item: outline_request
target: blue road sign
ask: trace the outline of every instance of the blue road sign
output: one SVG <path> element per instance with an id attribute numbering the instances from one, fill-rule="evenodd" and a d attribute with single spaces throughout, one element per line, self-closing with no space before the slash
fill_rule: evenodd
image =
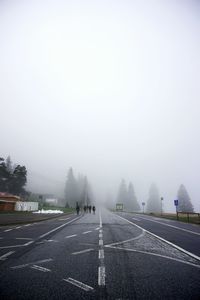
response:
<path id="1" fill-rule="evenodd" d="M 178 206 L 178 200 L 174 200 L 174 205 L 177 206 Z"/>

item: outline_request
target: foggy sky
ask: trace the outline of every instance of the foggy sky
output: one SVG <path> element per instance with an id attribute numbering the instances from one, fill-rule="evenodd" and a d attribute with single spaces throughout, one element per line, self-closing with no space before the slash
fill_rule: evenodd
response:
<path id="1" fill-rule="evenodd" d="M 106 193 L 111 193 L 115 198 L 121 178 L 132 182 L 139 202 L 147 201 L 149 185 L 155 181 L 164 200 L 164 208 L 175 212 L 172 200 L 176 199 L 179 186 L 183 183 L 186 187 L 196 210 L 200 212 L 200 188 L 199 181 L 200 159 L 200 58 L 200 2 L 191 0 L 155 1 L 118 1 L 78 1 L 52 0 L 6 1 L 0 0 L 0 156 L 5 157 L 11 155 L 12 161 L 27 166 L 29 176 L 28 188 L 33 189 L 57 189 L 62 191 L 68 168 L 72 166 L 76 174 L 80 172 L 87 175 L 98 200 L 104 200 Z"/>

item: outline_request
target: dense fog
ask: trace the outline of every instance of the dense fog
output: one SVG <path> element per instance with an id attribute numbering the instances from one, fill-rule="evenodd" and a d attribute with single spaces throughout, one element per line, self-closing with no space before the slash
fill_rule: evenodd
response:
<path id="1" fill-rule="evenodd" d="M 86 1 L 44 0 L 14 1 L 0 1 L 0 107 L 1 111 L 0 124 L 0 156 L 6 158 L 9 154 L 13 162 L 26 166 L 28 173 L 27 190 L 40 193 L 51 193 L 63 198 L 68 169 L 72 167 L 75 175 L 82 174 L 86 175 L 90 183 L 97 202 L 116 202 L 119 186 L 123 178 L 127 185 L 132 182 L 138 202 L 147 201 L 150 186 L 153 182 L 158 188 L 160 197 L 164 197 L 163 208 L 167 211 L 175 211 L 173 202 L 181 184 L 185 186 L 196 211 L 200 211 L 200 189 L 199 180 L 200 158 L 200 104 L 199 100 L 200 92 L 200 62 L 199 58 L 200 48 L 200 2 L 191 0 L 155 1 Z"/>

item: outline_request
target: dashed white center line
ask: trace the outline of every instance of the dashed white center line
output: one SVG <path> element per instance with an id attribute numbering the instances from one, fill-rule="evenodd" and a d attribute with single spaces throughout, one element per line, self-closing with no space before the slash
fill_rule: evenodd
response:
<path id="1" fill-rule="evenodd" d="M 104 259 L 104 251 L 105 250 L 101 249 L 99 251 L 99 259 Z"/>
<path id="2" fill-rule="evenodd" d="M 98 285 L 100 286 L 104 286 L 105 284 L 105 267 L 104 266 L 100 266 L 98 269 Z"/>
<path id="3" fill-rule="evenodd" d="M 85 232 L 81 233 L 83 234 L 87 234 L 93 232 L 91 231 L 87 231 Z"/>
<path id="4" fill-rule="evenodd" d="M 51 270 L 37 265 L 30 266 L 32 267 L 30 268 L 34 269 L 44 272 L 51 272 Z"/>
<path id="5" fill-rule="evenodd" d="M 31 224 L 25 224 L 27 225 L 23 225 L 26 227 L 31 226 Z"/>
<path id="6" fill-rule="evenodd" d="M 14 229 L 19 229 L 23 226 L 19 226 Z"/>
<path id="7" fill-rule="evenodd" d="M 1 256 L 0 259 L 1 260 L 3 261 L 7 259 L 8 257 L 9 256 L 14 253 L 15 253 L 15 251 L 11 251 Z"/>
<path id="8" fill-rule="evenodd" d="M 71 278 L 67 278 L 69 279 L 62 279 L 65 281 L 75 286 L 79 287 L 79 288 L 84 290 L 85 291 L 90 291 L 94 289 L 92 287 L 85 284 L 81 282 Z"/>
<path id="9" fill-rule="evenodd" d="M 14 230 L 12 229 L 6 229 L 8 230 L 4 230 L 4 232 L 8 232 Z"/>
<path id="10" fill-rule="evenodd" d="M 99 235 L 100 240 L 101 239 L 103 238 L 103 234 L 101 232 Z"/>
<path id="11" fill-rule="evenodd" d="M 103 240 L 101 238 L 99 241 L 99 245 L 102 246 L 103 246 Z"/>
<path id="12" fill-rule="evenodd" d="M 66 236 L 65 238 L 68 238 L 66 239 L 71 238 L 77 236 L 77 234 L 73 234 L 75 235 Z"/>

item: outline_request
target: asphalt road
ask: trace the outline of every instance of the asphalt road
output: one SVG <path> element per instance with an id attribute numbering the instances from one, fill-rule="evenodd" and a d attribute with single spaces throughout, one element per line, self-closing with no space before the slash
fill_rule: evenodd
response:
<path id="1" fill-rule="evenodd" d="M 200 299 L 200 230 L 198 226 L 144 216 L 124 213 L 114 214 L 102 208 L 94 214 L 60 216 L 57 218 L 41 222 L 16 226 L 0 227 L 0 299 Z"/>

